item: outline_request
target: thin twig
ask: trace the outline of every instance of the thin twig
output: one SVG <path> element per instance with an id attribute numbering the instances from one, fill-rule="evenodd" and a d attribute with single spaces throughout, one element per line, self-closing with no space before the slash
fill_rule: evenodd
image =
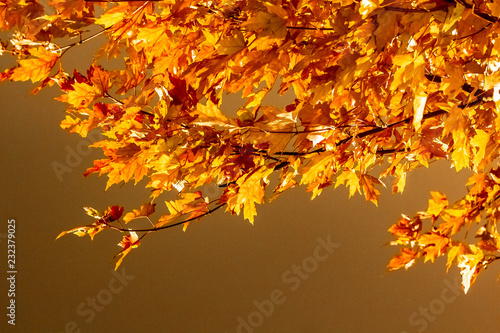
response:
<path id="1" fill-rule="evenodd" d="M 180 225 L 200 218 L 210 214 L 214 212 L 222 207 L 226 205 L 226 203 L 223 203 L 213 208 L 201 215 L 178 222 L 164 226 L 155 228 L 141 229 L 126 229 L 122 228 L 112 227 L 110 228 L 124 232 L 151 232 L 159 230 L 171 228 Z"/>

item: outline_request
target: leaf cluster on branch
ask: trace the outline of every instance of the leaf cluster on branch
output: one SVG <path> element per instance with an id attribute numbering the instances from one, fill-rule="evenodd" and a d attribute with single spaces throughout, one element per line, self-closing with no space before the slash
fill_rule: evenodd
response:
<path id="1" fill-rule="evenodd" d="M 254 223 L 257 205 L 299 184 L 316 197 L 327 187 L 345 185 L 351 196 L 359 192 L 376 205 L 384 180 L 392 181 L 392 192 L 403 192 L 408 172 L 442 158 L 449 160 L 456 170 L 469 169 L 474 173 L 468 181 L 468 195 L 451 205 L 444 194 L 433 192 L 428 209 L 410 218 L 404 215 L 389 229 L 402 249 L 387 265 L 391 270 L 410 267 L 416 260 L 431 261 L 446 254 L 448 268 L 455 263 L 461 270 L 465 293 L 481 271 L 498 258 L 500 239 L 497 224 L 500 217 L 499 118 L 500 84 L 500 3 L 480 0 L 360 0 L 265 1 L 255 0 L 210 0 L 114 1 L 50 0 L 46 6 L 35 0 L 0 0 L 0 29 L 12 32 L 9 43 L 1 42 L 0 54 L 16 58 L 16 66 L 3 69 L 0 80 L 36 82 L 34 93 L 47 86 L 58 85 L 63 94 L 56 99 L 69 105 L 61 127 L 85 137 L 91 129 L 100 129 L 104 139 L 92 145 L 103 150 L 106 158 L 96 161 L 86 174 L 107 175 L 107 186 L 145 179 L 152 192 L 149 202 L 123 216 L 123 207 L 113 206 L 101 213 L 87 207 L 87 213 L 96 219 L 95 223 L 62 233 L 93 236 L 106 228 L 124 233 L 119 263 L 149 233 L 194 221 L 222 207 Z M 65 73 L 60 60 L 69 49 L 85 47 L 85 43 L 96 38 L 103 42 L 87 72 Z M 265 98 L 275 87 L 281 95 L 292 89 L 296 101 L 283 108 L 265 104 Z M 232 117 L 220 110 L 228 93 L 241 92 L 245 104 Z M 168 191 L 179 191 L 178 199 L 165 202 L 168 212 L 152 220 L 157 201 Z M 214 183 L 224 191 L 217 199 L 202 195 L 202 187 Z M 144 217 L 152 223 L 149 229 L 126 228 L 124 224 Z M 106 68 L 107 60 L 116 58 L 121 67 Z"/>

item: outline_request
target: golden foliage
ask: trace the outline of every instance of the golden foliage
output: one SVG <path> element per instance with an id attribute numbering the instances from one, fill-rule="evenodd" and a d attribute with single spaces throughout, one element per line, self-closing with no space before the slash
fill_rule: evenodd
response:
<path id="1" fill-rule="evenodd" d="M 127 234 L 120 244 L 123 248 L 119 262 L 150 232 L 188 223 L 223 207 L 254 223 L 257 205 L 267 201 L 267 187 L 273 187 L 271 199 L 300 183 L 316 198 L 326 187 L 346 185 L 350 196 L 360 193 L 377 205 L 383 180 L 393 179 L 392 192 L 403 192 L 408 172 L 439 159 L 448 159 L 457 171 L 468 168 L 474 172 L 468 183 L 468 195 L 451 205 L 444 194 L 432 191 L 428 209 L 411 218 L 404 216 L 388 230 L 397 238 L 393 243 L 404 248 L 389 264 L 389 269 L 407 268 L 422 257 L 429 262 L 448 253 L 447 269 L 455 262 L 462 270 L 464 290 L 468 289 L 482 269 L 495 260 L 500 241 L 496 227 L 500 217 L 500 172 L 497 165 L 500 152 L 500 73 L 500 8 L 497 3 L 435 0 L 415 1 L 272 1 L 250 0 L 208 2 L 199 0 L 107 2 L 50 0 L 48 15 L 36 1 L 0 1 L 0 29 L 11 30 L 10 44 L 1 43 L 0 54 L 16 58 L 17 64 L 0 74 L 0 80 L 42 82 L 35 91 L 57 83 L 63 92 L 58 100 L 68 104 L 68 113 L 60 127 L 84 136 L 94 128 L 100 129 L 105 139 L 93 144 L 106 155 L 86 172 L 108 176 L 107 186 L 146 178 L 152 191 L 150 202 L 124 216 L 125 223 L 144 216 L 153 224 L 150 229 L 125 229 L 119 222 L 117 208 L 99 216 L 94 224 L 67 231 L 79 235 L 94 235 L 104 229 L 115 229 Z M 87 72 L 67 74 L 58 60 L 69 50 L 103 35 L 102 44 Z M 297 99 L 283 108 L 266 105 L 266 96 L 275 86 L 281 94 L 292 90 Z M 245 104 L 232 115 L 222 113 L 221 106 L 228 93 L 241 92 Z M 180 197 L 166 202 L 168 212 L 154 219 L 155 201 L 167 191 L 179 191 Z M 481 220 L 476 242 L 457 237 L 459 232 Z M 202 196 L 203 186 L 217 186 L 224 192 L 215 199 Z M 122 57 L 122 67 L 106 68 L 104 58 Z"/>

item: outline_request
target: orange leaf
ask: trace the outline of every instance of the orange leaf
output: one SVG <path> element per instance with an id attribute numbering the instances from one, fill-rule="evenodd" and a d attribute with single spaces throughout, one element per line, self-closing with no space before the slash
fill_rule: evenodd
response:
<path id="1" fill-rule="evenodd" d="M 30 50 L 30 54 L 36 58 L 24 59 L 19 61 L 20 67 L 15 68 L 11 74 L 10 79 L 14 81 L 26 81 L 30 79 L 33 83 L 44 79 L 48 77 L 52 68 L 56 62 L 59 58 L 59 54 L 49 51 L 43 47 L 39 47 L 38 49 L 34 49 Z"/>
<path id="2" fill-rule="evenodd" d="M 404 267 L 406 269 L 413 265 L 415 261 L 418 256 L 418 252 L 411 249 L 403 248 L 400 255 L 396 255 L 390 262 L 387 267 L 392 271 L 392 270 L 396 270 Z"/>
<path id="3" fill-rule="evenodd" d="M 419 239 L 419 244 L 424 248 L 425 258 L 424 262 L 430 260 L 434 263 L 435 258 L 444 254 L 446 249 L 450 242 L 449 238 L 438 233 L 431 233 L 422 235 Z"/>
<path id="4" fill-rule="evenodd" d="M 138 210 L 134 209 L 133 212 L 128 213 L 124 216 L 123 220 L 127 223 L 136 218 L 141 217 L 146 217 L 154 213 L 156 204 L 147 203 L 143 205 L 142 205 L 140 210 Z"/>
<path id="5" fill-rule="evenodd" d="M 115 266 L 115 272 L 117 269 L 121 264 L 123 260 L 130 252 L 133 248 L 137 248 L 140 244 L 140 240 L 138 236 L 135 232 L 131 231 L 130 230 L 130 234 L 123 237 L 122 241 L 118 244 L 119 246 L 123 247 L 123 250 L 119 252 L 116 256 L 120 256 L 120 257 Z"/>

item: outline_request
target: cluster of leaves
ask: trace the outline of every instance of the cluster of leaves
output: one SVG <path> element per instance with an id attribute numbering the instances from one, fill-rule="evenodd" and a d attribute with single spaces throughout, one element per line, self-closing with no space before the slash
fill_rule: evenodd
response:
<path id="1" fill-rule="evenodd" d="M 2 42 L 0 52 L 17 58 L 17 65 L 0 73 L 0 80 L 33 81 L 40 88 L 57 84 L 64 93 L 57 99 L 68 104 L 67 115 L 60 126 L 85 137 L 90 130 L 99 128 L 105 139 L 93 145 L 102 149 L 107 158 L 99 160 L 86 172 L 108 176 L 107 186 L 146 178 L 152 190 L 151 201 L 123 217 L 125 223 L 141 217 L 151 221 L 151 229 L 126 229 L 119 220 L 122 210 L 113 206 L 100 215 L 90 209 L 97 222 L 67 232 L 93 236 L 104 228 L 124 232 L 122 255 L 126 255 L 146 234 L 198 219 L 222 207 L 253 222 L 257 205 L 265 202 L 271 175 L 276 174 L 270 199 L 295 186 L 304 184 L 314 199 L 325 187 L 346 185 L 351 196 L 358 192 L 377 205 L 383 179 L 391 179 L 393 192 L 403 192 L 407 173 L 439 159 L 449 159 L 457 171 L 468 167 L 473 171 L 467 196 L 450 206 L 444 194 L 433 193 L 428 210 L 410 218 L 403 216 L 389 231 L 396 236 L 395 244 L 403 246 L 402 252 L 390 262 L 389 269 L 407 268 L 422 256 L 427 261 L 448 254 L 448 269 L 455 261 L 462 271 L 464 290 L 468 290 L 479 272 L 497 258 L 500 242 L 497 228 L 500 191 L 500 175 L 495 163 L 499 154 L 500 48 L 500 3 L 480 0 L 404 0 L 398 1 L 376 0 L 288 0 L 182 0 L 99 2 L 80 0 L 50 0 L 45 7 L 36 0 L 0 0 L 0 29 L 11 31 L 10 44 Z M 105 37 L 87 73 L 65 73 L 60 61 L 65 52 L 97 37 Z M 280 94 L 293 90 L 296 100 L 284 108 L 266 105 L 264 98 L 276 86 Z M 155 209 L 154 201 L 167 191 L 178 190 L 180 199 L 166 202 L 169 212 L 153 222 L 150 218 Z M 223 113 L 220 107 L 227 93 L 241 92 L 245 104 L 232 116 Z M 207 198 L 198 190 L 208 184 L 216 184 L 225 190 L 219 198 Z M 481 223 L 475 243 L 457 235 L 477 221 Z M 106 69 L 106 60 L 119 58 L 120 69 Z"/>

